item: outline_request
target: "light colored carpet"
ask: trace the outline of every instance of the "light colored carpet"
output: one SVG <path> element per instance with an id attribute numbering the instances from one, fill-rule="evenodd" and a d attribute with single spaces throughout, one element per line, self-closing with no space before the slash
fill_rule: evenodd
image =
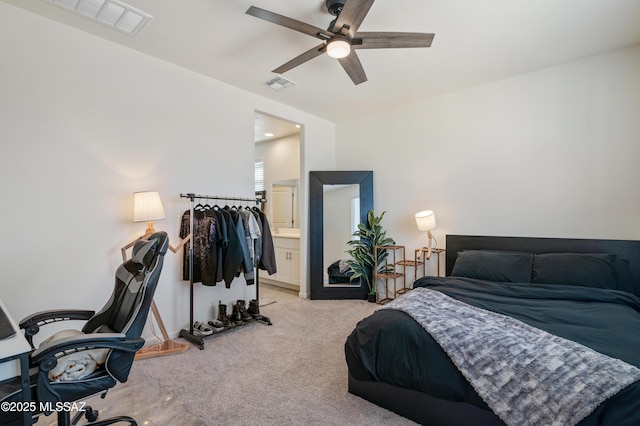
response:
<path id="1" fill-rule="evenodd" d="M 188 410 L 196 416 L 192 425 L 412 425 L 412 422 L 347 392 L 347 369 L 344 354 L 345 339 L 358 321 L 371 313 L 377 306 L 363 301 L 313 301 L 301 299 L 293 294 L 262 285 L 260 301 L 276 301 L 260 308 L 262 314 L 272 319 L 272 326 L 254 322 L 206 339 L 204 351 L 194 346 L 182 354 L 137 361 L 133 368 L 154 379 Z"/>
<path id="2" fill-rule="evenodd" d="M 101 412 L 100 418 L 125 414 L 133 416 L 140 425 L 185 426 L 250 425 L 254 426 L 287 425 L 415 425 L 413 422 L 347 392 L 347 369 L 344 353 L 344 342 L 358 321 L 373 312 L 377 305 L 362 301 L 347 300 L 329 301 L 313 301 L 301 299 L 294 293 L 263 285 L 260 290 L 261 303 L 270 303 L 259 310 L 273 321 L 272 327 L 255 322 L 206 338 L 204 351 L 194 346 L 184 353 L 135 361 L 128 383 L 116 385 L 104 400 L 94 397 L 89 402 Z M 41 421 L 44 425 L 55 424 L 53 415 Z"/>

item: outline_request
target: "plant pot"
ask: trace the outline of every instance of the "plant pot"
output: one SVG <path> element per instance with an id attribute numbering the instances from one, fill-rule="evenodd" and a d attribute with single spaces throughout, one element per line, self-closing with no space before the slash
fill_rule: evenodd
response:
<path id="1" fill-rule="evenodd" d="M 369 293 L 368 295 L 367 293 L 367 301 L 371 303 L 376 303 L 376 295 L 374 292 L 373 294 Z"/>

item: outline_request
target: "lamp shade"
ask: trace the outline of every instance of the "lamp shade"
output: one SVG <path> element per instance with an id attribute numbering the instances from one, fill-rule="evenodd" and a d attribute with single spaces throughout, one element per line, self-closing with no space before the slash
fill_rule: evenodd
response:
<path id="1" fill-rule="evenodd" d="M 437 226 L 434 212 L 430 210 L 425 210 L 419 212 L 415 214 L 415 218 L 417 226 L 420 231 L 428 231 L 433 230 Z"/>
<path id="2" fill-rule="evenodd" d="M 164 219 L 166 218 L 165 214 L 158 192 L 152 191 L 147 192 L 138 192 L 134 193 L 134 201 L 133 222 L 147 222 Z"/>

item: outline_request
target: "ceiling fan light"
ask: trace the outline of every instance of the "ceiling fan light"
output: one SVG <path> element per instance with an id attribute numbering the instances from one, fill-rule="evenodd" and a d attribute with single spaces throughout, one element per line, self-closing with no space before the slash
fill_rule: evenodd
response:
<path id="1" fill-rule="evenodd" d="M 350 43 L 344 39 L 339 38 L 330 40 L 327 44 L 327 53 L 330 57 L 338 59 L 346 57 L 350 54 Z"/>

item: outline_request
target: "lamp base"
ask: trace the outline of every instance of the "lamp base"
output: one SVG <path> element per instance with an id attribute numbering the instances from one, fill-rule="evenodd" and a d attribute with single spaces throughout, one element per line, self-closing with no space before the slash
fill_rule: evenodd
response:
<path id="1" fill-rule="evenodd" d="M 420 259 L 426 252 L 425 259 L 428 260 L 429 260 L 433 251 L 433 249 L 429 248 L 423 248 L 425 247 L 418 249 L 418 253 L 417 255 Z"/>
<path id="2" fill-rule="evenodd" d="M 146 228 L 145 233 L 143 236 L 143 238 L 144 238 L 156 232 L 156 231 L 153 227 L 153 221 L 150 221 L 149 220 L 147 230 Z"/>
<path id="3" fill-rule="evenodd" d="M 150 345 L 141 349 L 136 353 L 135 358 L 137 360 L 179 353 L 187 351 L 190 347 L 190 343 L 178 342 L 171 340 L 167 340 L 159 343 Z"/>
<path id="4" fill-rule="evenodd" d="M 430 230 L 427 230 L 428 244 L 427 252 L 426 256 L 426 260 L 429 260 L 431 256 L 432 252 L 432 247 L 431 243 L 433 238 Z"/>

